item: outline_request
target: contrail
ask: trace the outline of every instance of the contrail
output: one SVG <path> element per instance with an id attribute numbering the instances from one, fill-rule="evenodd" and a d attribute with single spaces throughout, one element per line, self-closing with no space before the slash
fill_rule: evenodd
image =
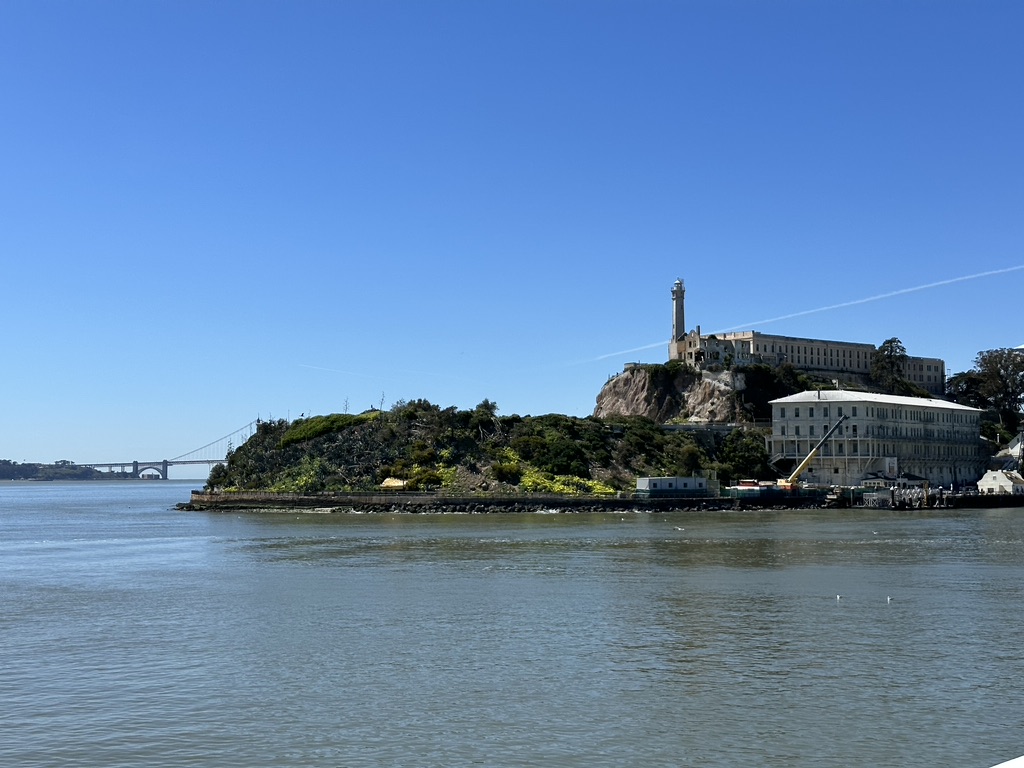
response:
<path id="1" fill-rule="evenodd" d="M 901 289 L 869 297 L 849 301 L 748 323 L 718 330 L 717 333 L 748 329 L 753 327 L 832 310 L 854 306 L 933 288 L 1006 273 L 1024 270 L 1024 264 L 1010 267 L 957 277 L 913 287 Z M 669 344 L 668 340 L 603 355 L 591 359 L 586 362 L 595 362 L 625 354 L 648 350 Z"/>
<path id="2" fill-rule="evenodd" d="M 1017 271 L 1024 269 L 1024 264 L 1016 266 L 953 278 L 909 288 L 902 289 L 864 298 L 798 312 L 723 329 L 718 332 L 725 332 L 746 329 L 756 325 L 761 325 L 836 309 L 859 305 L 897 296 L 980 278 Z"/>
<path id="3" fill-rule="evenodd" d="M 634 352 L 645 351 L 650 349 L 667 345 L 670 341 L 666 340 L 643 346 L 602 355 L 591 359 L 587 362 L 594 362 L 625 354 L 629 354 Z"/>

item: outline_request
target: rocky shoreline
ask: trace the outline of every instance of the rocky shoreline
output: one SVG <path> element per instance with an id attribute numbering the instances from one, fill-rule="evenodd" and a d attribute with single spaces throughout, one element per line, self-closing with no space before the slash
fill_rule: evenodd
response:
<path id="1" fill-rule="evenodd" d="M 745 509 L 784 509 L 821 507 L 816 498 L 795 498 L 784 504 L 763 504 L 762 500 L 716 497 L 694 498 L 665 498 L 536 496 L 462 497 L 421 494 L 311 495 L 238 492 L 209 493 L 201 491 L 192 491 L 190 502 L 177 504 L 178 510 L 195 511 L 246 511 L 271 513 L 366 514 L 396 513 L 415 514 L 505 514 L 555 512 L 569 514 L 601 513 L 612 514 L 718 511 Z"/>
<path id="2" fill-rule="evenodd" d="M 821 496 L 763 497 L 710 497 L 666 498 L 557 496 L 545 495 L 489 496 L 449 496 L 423 493 L 363 494 L 342 495 L 334 494 L 307 495 L 263 492 L 209 492 L 193 490 L 189 502 L 179 503 L 175 508 L 185 511 L 238 511 L 272 513 L 351 514 L 496 514 L 541 513 L 582 514 L 591 513 L 622 514 L 744 510 L 763 511 L 798 509 L 818 509 L 834 505 L 824 504 Z M 939 509 L 974 509 L 1024 507 L 1024 495 L 947 496 Z"/>

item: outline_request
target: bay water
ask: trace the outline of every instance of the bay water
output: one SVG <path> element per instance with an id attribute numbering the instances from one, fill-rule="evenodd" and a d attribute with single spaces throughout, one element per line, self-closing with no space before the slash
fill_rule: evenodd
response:
<path id="1" fill-rule="evenodd" d="M 667 514 L 349 515 L 184 512 L 173 509 L 194 482 L 0 484 L 0 766 L 947 766 L 985 768 L 1024 752 L 1024 509 L 1002 509 L 916 513 L 858 510 Z"/>

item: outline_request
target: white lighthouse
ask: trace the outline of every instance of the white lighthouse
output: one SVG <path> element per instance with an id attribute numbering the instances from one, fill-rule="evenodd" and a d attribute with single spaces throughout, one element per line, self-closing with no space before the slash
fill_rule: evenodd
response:
<path id="1" fill-rule="evenodd" d="M 685 322 L 685 287 L 682 279 L 677 279 L 672 287 L 673 310 L 672 337 L 669 352 L 669 359 L 681 359 L 681 343 L 685 341 L 687 333 Z"/>

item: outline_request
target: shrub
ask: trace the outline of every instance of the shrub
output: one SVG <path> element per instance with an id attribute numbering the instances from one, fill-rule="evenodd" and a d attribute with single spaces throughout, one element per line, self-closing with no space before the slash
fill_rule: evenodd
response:
<path id="1" fill-rule="evenodd" d="M 492 464 L 490 468 L 490 473 L 493 478 L 498 481 L 515 485 L 519 483 L 523 473 L 523 470 L 519 462 L 513 461 L 497 461 Z"/>
<path id="2" fill-rule="evenodd" d="M 296 421 L 292 423 L 280 440 L 279 447 L 284 448 L 290 445 L 314 439 L 323 435 L 341 431 L 350 427 L 372 421 L 380 416 L 380 411 L 370 411 L 358 415 L 348 414 L 333 414 L 325 416 L 316 416 Z"/>

